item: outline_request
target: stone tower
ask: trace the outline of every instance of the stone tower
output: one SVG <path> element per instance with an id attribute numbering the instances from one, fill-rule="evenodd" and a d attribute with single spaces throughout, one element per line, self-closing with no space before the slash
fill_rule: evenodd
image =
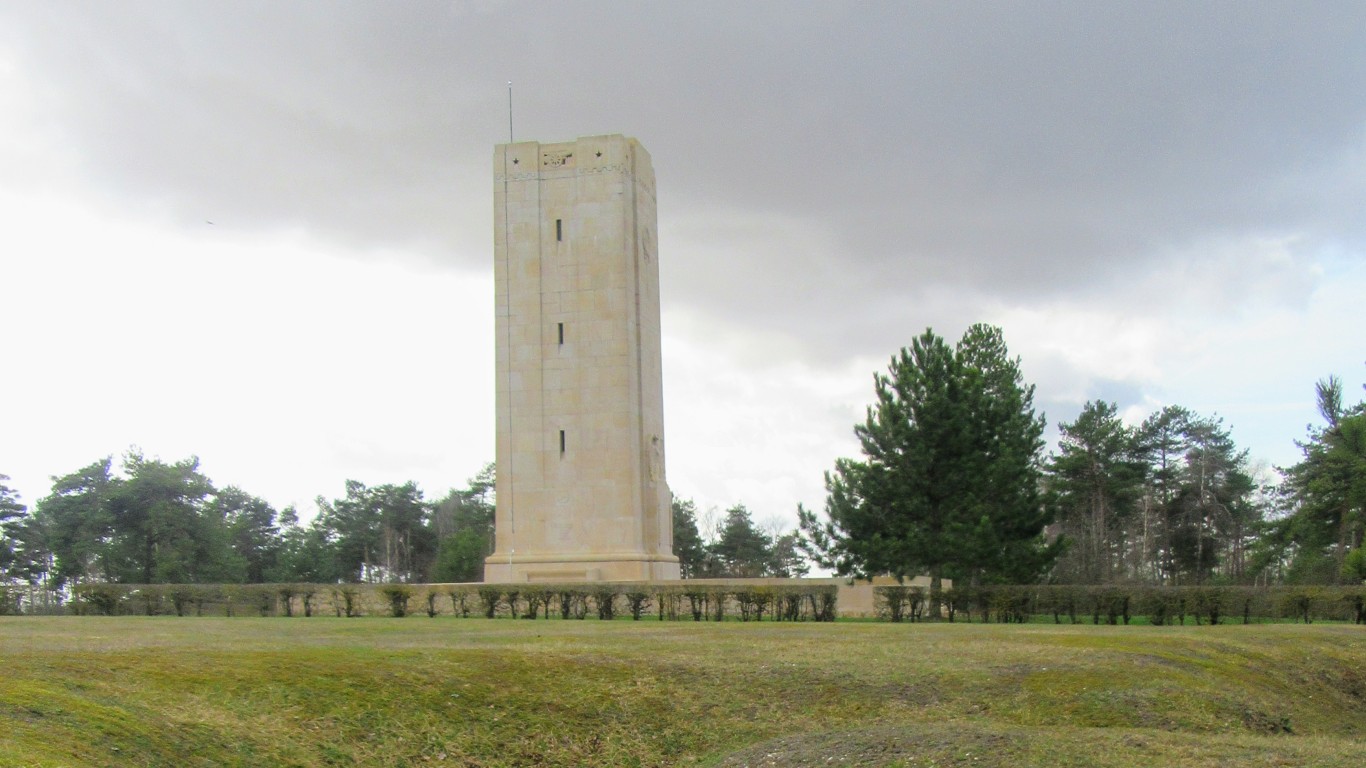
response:
<path id="1" fill-rule="evenodd" d="M 672 550 L 671 497 L 665 480 L 655 186 L 650 156 L 636 140 L 613 134 L 554 144 L 520 142 L 497 147 L 494 154 L 497 413 L 496 551 L 486 560 L 485 579 L 492 582 L 677 579 L 681 571 Z"/>

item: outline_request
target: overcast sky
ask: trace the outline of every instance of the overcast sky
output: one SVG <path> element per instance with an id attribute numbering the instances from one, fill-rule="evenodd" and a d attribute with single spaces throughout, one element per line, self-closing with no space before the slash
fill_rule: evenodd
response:
<path id="1" fill-rule="evenodd" d="M 416 480 L 430 499 L 463 482 L 493 458 L 492 149 L 508 139 L 508 80 L 512 81 L 515 138 L 550 142 L 613 132 L 637 137 L 652 154 L 658 187 L 668 482 L 704 509 L 745 502 L 759 522 L 792 522 L 796 504 L 823 505 L 822 472 L 857 449 L 851 430 L 872 398 L 872 374 L 928 326 L 953 342 L 974 321 L 1001 325 L 1051 426 L 1072 420 L 1088 399 L 1113 400 L 1133 423 L 1168 403 L 1222 416 L 1256 463 L 1289 465 L 1314 414 L 1314 381 L 1337 373 L 1357 400 L 1366 366 L 1366 3 L 915 3 L 89 2 L 0 0 L 0 468 L 30 505 L 49 491 L 49 479 L 134 446 L 170 462 L 197 454 L 208 477 L 312 514 L 314 496 L 340 497 L 348 477 L 370 484 Z"/>

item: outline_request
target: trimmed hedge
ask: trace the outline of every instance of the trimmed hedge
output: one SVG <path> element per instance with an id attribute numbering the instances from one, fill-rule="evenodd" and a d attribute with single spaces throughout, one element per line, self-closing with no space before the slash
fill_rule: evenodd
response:
<path id="1" fill-rule="evenodd" d="M 477 584 L 441 585 L 376 584 L 148 585 L 89 583 L 73 586 L 72 612 L 84 615 L 246 615 L 308 617 L 324 612 L 347 617 L 371 615 L 402 618 L 411 614 L 414 599 L 425 615 L 508 617 L 523 619 L 584 619 L 592 614 L 602 621 L 628 615 L 635 621 L 650 615 L 662 620 L 722 621 L 730 618 L 745 621 L 832 621 L 836 618 L 837 587 L 830 585 L 722 585 L 597 582 L 573 584 Z"/>
<path id="2" fill-rule="evenodd" d="M 405 617 L 410 615 L 569 620 L 651 617 L 671 621 L 834 621 L 838 588 L 829 584 L 792 584 L 774 585 L 681 583 L 472 584 L 446 585 L 377 584 L 140 585 L 89 583 L 72 587 L 71 611 L 86 615 L 245 615 L 307 617 L 316 615 Z M 933 593 L 923 586 L 873 586 L 876 613 L 880 619 L 895 622 L 934 620 L 1010 623 L 1052 619 L 1053 623 L 1125 625 L 1137 620 L 1153 625 L 1218 624 L 1292 620 L 1307 623 L 1320 620 L 1366 623 L 1366 585 L 1349 587 L 1303 586 L 1254 588 L 1235 586 L 1155 587 L 1136 585 L 1084 586 L 964 586 Z"/>
<path id="3" fill-rule="evenodd" d="M 1135 585 L 1081 586 L 1007 586 L 955 587 L 933 594 L 924 588 L 894 585 L 873 587 L 878 617 L 890 621 L 924 620 L 939 605 L 939 619 L 1005 623 L 1022 623 L 1050 615 L 1055 623 L 1127 625 L 1136 617 L 1142 617 L 1151 625 L 1217 624 L 1291 620 L 1309 623 L 1315 620 L 1343 621 L 1366 625 L 1366 585 L 1341 587 L 1311 586 L 1256 587 L 1234 586 L 1158 587 Z"/>
<path id="4" fill-rule="evenodd" d="M 6 585 L 0 584 L 0 616 L 9 615 L 18 615 L 20 612 L 20 596 L 17 590 L 12 591 L 10 587 Z"/>
<path id="5" fill-rule="evenodd" d="M 592 614 L 601 620 L 611 620 L 627 614 L 635 621 L 651 614 L 660 620 L 720 621 L 728 618 L 751 621 L 834 621 L 838 587 L 830 585 L 726 585 L 677 583 L 671 584 L 616 582 L 600 582 L 585 584 L 492 584 L 446 587 L 450 590 L 466 590 L 477 599 L 483 615 L 490 618 L 501 616 L 528 619 L 551 618 L 582 620 Z"/>

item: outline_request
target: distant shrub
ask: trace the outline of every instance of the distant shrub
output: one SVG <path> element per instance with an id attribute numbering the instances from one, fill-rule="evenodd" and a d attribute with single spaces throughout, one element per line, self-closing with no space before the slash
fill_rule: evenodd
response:
<path id="1" fill-rule="evenodd" d="M 113 616 L 119 614 L 121 604 L 130 590 L 121 585 L 106 583 L 85 583 L 74 586 L 72 590 L 74 596 L 82 606 L 79 613 L 92 612 L 100 615 Z"/>
<path id="2" fill-rule="evenodd" d="M 1222 617 L 1228 589 L 1220 587 L 1198 587 L 1189 590 L 1190 607 L 1198 626 L 1205 620 L 1212 626 L 1219 624 Z"/>
<path id="3" fill-rule="evenodd" d="M 576 620 L 584 620 L 589 612 L 589 595 L 580 590 L 573 590 L 568 592 L 562 593 L 569 595 L 570 617 Z"/>
<path id="4" fill-rule="evenodd" d="M 1282 609 L 1285 615 L 1300 620 L 1306 624 L 1312 623 L 1314 610 L 1318 607 L 1324 596 L 1322 588 L 1313 586 L 1298 586 L 1289 588 L 1283 593 L 1281 600 Z"/>
<path id="5" fill-rule="evenodd" d="M 791 590 L 777 590 L 774 595 L 773 618 L 777 621 L 788 621 L 795 622 L 803 619 L 801 611 L 803 603 L 801 593 Z"/>
<path id="6" fill-rule="evenodd" d="M 599 585 L 593 589 L 592 596 L 600 620 L 613 620 L 615 616 L 615 605 L 618 594 L 616 587 L 609 585 Z"/>
<path id="7" fill-rule="evenodd" d="M 964 589 L 958 588 L 948 588 L 937 593 L 931 592 L 931 611 L 936 606 L 941 607 L 945 618 L 951 623 L 955 622 L 958 613 L 970 604 L 970 593 Z"/>
<path id="8" fill-rule="evenodd" d="M 748 589 L 738 589 L 731 594 L 739 611 L 741 620 L 747 622 L 754 618 L 757 610 L 758 596 L 756 591 Z"/>
<path id="9" fill-rule="evenodd" d="M 1253 587 L 1236 587 L 1228 590 L 1231 599 L 1230 610 L 1240 615 L 1243 624 L 1250 624 L 1254 615 L 1264 615 L 1267 590 Z"/>
<path id="10" fill-rule="evenodd" d="M 1079 607 L 1082 602 L 1081 589 L 1071 586 L 1052 587 L 1054 595 L 1054 613 L 1055 623 L 1060 623 L 1060 613 L 1068 616 L 1070 624 L 1076 625 L 1080 623 L 1079 614 Z"/>
<path id="11" fill-rule="evenodd" d="M 240 586 L 230 584 L 228 585 L 223 585 L 220 591 L 220 595 L 223 602 L 225 616 L 231 617 L 235 615 L 235 608 L 236 604 L 240 598 Z"/>
<path id="12" fill-rule="evenodd" d="M 755 617 L 756 621 L 762 621 L 765 613 L 770 613 L 774 598 L 774 593 L 770 587 L 762 586 L 754 590 L 752 596 L 755 612 Z"/>
<path id="13" fill-rule="evenodd" d="M 170 588 L 169 592 L 173 608 L 176 615 L 181 617 L 185 616 L 190 607 L 195 604 L 195 595 L 198 590 L 193 585 L 175 585 Z"/>
<path id="14" fill-rule="evenodd" d="M 273 615 L 275 611 L 276 594 L 271 585 L 245 585 L 244 590 L 250 597 L 254 603 L 260 616 L 265 617 Z"/>
<path id="15" fill-rule="evenodd" d="M 1348 617 L 1354 624 L 1366 624 L 1366 586 L 1345 587 L 1339 591 L 1339 601 L 1348 608 Z M 1360 553 L 1365 550 L 1356 550 Z"/>
<path id="16" fill-rule="evenodd" d="M 406 584 L 392 583 L 383 585 L 378 589 L 388 602 L 390 615 L 395 618 L 404 618 L 408 613 L 409 603 L 414 593 L 413 588 Z"/>
<path id="17" fill-rule="evenodd" d="M 708 594 L 708 600 L 711 618 L 718 622 L 723 621 L 726 614 L 726 610 L 728 599 L 728 595 L 724 590 L 718 589 Z"/>
<path id="18" fill-rule="evenodd" d="M 1093 624 L 1100 624 L 1103 615 L 1107 624 L 1113 626 L 1119 624 L 1121 619 L 1126 626 L 1130 623 L 1132 601 L 1130 592 L 1126 587 L 1107 586 L 1088 589 L 1088 598 Z"/>
<path id="19" fill-rule="evenodd" d="M 339 617 L 343 615 L 348 618 L 353 618 L 361 615 L 360 604 L 360 591 L 358 585 L 342 584 L 332 590 L 335 608 Z"/>
<path id="20" fill-rule="evenodd" d="M 682 612 L 683 590 L 677 587 L 664 587 L 657 589 L 655 596 L 660 621 L 669 620 L 675 621 L 681 618 Z"/>
<path id="21" fill-rule="evenodd" d="M 483 586 L 478 588 L 477 592 L 482 610 L 486 618 L 494 618 L 496 614 L 502 598 L 502 590 L 496 586 Z"/>
<path id="22" fill-rule="evenodd" d="M 318 586 L 311 584 L 300 584 L 298 593 L 300 597 L 305 618 L 311 617 L 313 613 L 313 601 L 318 591 Z"/>
<path id="23" fill-rule="evenodd" d="M 915 620 L 921 604 L 925 598 L 924 588 L 901 585 L 889 585 L 873 587 L 875 613 L 880 618 L 896 623 Z"/>
<path id="24" fill-rule="evenodd" d="M 522 617 L 535 620 L 543 613 L 545 618 L 549 618 L 549 607 L 555 596 L 554 591 L 541 587 L 524 588 L 523 593 L 527 606 Z"/>
<path id="25" fill-rule="evenodd" d="M 651 604 L 651 599 L 649 593 L 639 588 L 633 588 L 625 593 L 625 598 L 633 620 L 639 621 L 643 613 Z"/>
<path id="26" fill-rule="evenodd" d="M 993 589 L 989 602 L 997 623 L 1025 623 L 1032 618 L 1036 597 L 1035 590 L 1031 587 L 1023 586 L 1002 586 Z M 1128 617 L 1126 612 L 1124 623 L 1128 624 Z"/>
<path id="27" fill-rule="evenodd" d="M 514 591 L 509 593 L 511 613 L 512 617 L 533 620 L 539 618 L 540 604 L 540 593 L 536 590 L 527 589 Z"/>
<path id="28" fill-rule="evenodd" d="M 467 618 L 470 613 L 472 593 L 466 589 L 450 589 L 447 593 L 452 605 L 452 611 L 454 615 L 463 618 Z"/>
<path id="29" fill-rule="evenodd" d="M 163 591 L 160 585 L 140 585 L 130 592 L 130 596 L 137 600 L 144 615 L 153 616 L 160 614 L 163 595 Z"/>
<path id="30" fill-rule="evenodd" d="M 280 584 L 275 588 L 279 597 L 286 617 L 293 617 L 293 599 L 299 592 L 298 586 L 294 584 Z"/>
<path id="31" fill-rule="evenodd" d="M 1135 608 L 1139 614 L 1146 616 L 1148 623 L 1154 626 L 1161 626 L 1167 624 L 1169 620 L 1168 602 L 1162 590 L 1149 588 L 1138 590 L 1135 604 Z"/>

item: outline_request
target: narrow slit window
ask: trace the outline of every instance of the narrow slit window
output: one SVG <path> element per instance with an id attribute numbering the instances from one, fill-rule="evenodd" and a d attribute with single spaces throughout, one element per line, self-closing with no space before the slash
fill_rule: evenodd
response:
<path id="1" fill-rule="evenodd" d="M 559 449 L 562 456 L 566 450 L 566 434 L 564 430 L 559 430 Z"/>
<path id="2" fill-rule="evenodd" d="M 556 219 L 555 225 L 556 241 L 563 241 L 563 232 L 562 219 Z"/>
<path id="3" fill-rule="evenodd" d="M 564 323 L 560 322 L 557 326 L 558 338 L 558 344 L 562 346 L 565 342 L 565 332 Z"/>

